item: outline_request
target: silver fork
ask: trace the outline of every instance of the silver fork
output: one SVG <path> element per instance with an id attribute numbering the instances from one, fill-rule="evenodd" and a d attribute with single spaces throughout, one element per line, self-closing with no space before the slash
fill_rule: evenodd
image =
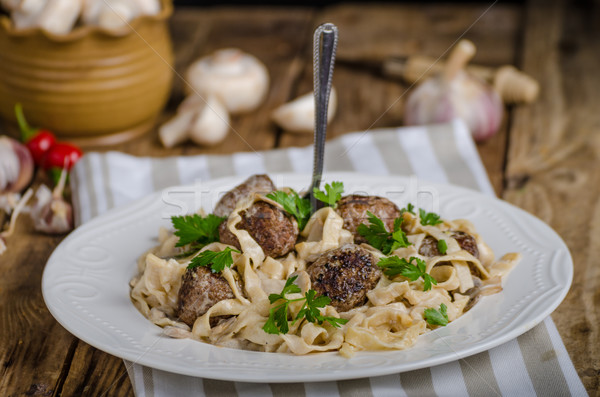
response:
<path id="1" fill-rule="evenodd" d="M 314 189 L 320 187 L 322 177 L 324 161 L 324 154 L 326 135 L 328 106 L 332 83 L 332 78 L 338 39 L 338 30 L 336 26 L 330 23 L 326 23 L 321 25 L 315 30 L 313 42 L 314 47 L 313 60 L 313 67 L 315 112 L 314 154 L 313 171 L 311 185 L 305 197 L 311 200 L 313 211 L 317 209 L 317 201 L 313 194 Z"/>

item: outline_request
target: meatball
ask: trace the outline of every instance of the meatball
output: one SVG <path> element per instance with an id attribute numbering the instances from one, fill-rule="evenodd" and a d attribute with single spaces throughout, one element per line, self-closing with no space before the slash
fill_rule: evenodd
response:
<path id="1" fill-rule="evenodd" d="M 381 276 L 381 271 L 376 265 L 376 260 L 369 252 L 355 244 L 346 244 L 341 247 L 327 251 L 311 264 L 307 271 L 312 283 L 312 288 L 319 294 L 331 298 L 331 305 L 341 312 L 347 311 L 366 302 L 366 294 L 375 287 Z"/>
<path id="2" fill-rule="evenodd" d="M 462 249 L 468 252 L 476 258 L 479 258 L 479 253 L 476 241 L 474 237 L 467 233 L 460 231 L 452 231 L 451 237 L 455 239 L 461 248 Z M 425 256 L 431 257 L 432 256 L 440 256 L 441 254 L 439 251 L 437 244 L 438 242 L 435 238 L 431 236 L 426 236 L 419 248 L 419 254 Z"/>
<path id="3" fill-rule="evenodd" d="M 233 291 L 226 279 L 219 273 L 214 273 L 207 267 L 199 266 L 192 269 L 188 269 L 183 276 L 182 284 L 178 296 L 178 304 L 177 313 L 179 320 L 185 323 L 191 327 L 197 318 L 203 315 L 214 305 L 222 300 L 235 298 Z M 211 325 L 215 325 L 219 318 L 211 319 Z M 241 284 L 237 279 L 237 286 L 241 291 Z"/>
<path id="4" fill-rule="evenodd" d="M 285 255 L 294 248 L 299 233 L 299 229 L 296 220 L 284 211 L 266 202 L 261 201 L 257 201 L 247 209 L 240 212 L 241 220 L 236 226 L 237 229 L 246 230 L 261 247 L 267 256 L 278 257 Z M 240 245 L 238 239 L 227 227 L 227 221 L 224 221 L 219 228 L 220 242 L 232 245 L 239 249 Z"/>
<path id="5" fill-rule="evenodd" d="M 372 213 L 382 220 L 387 230 L 391 232 L 393 229 L 394 220 L 400 216 L 400 211 L 396 205 L 386 198 L 374 196 L 350 195 L 344 197 L 338 201 L 336 211 L 344 220 L 344 228 L 350 231 L 354 236 L 354 241 L 358 244 L 367 242 L 367 240 L 358 233 L 357 229 L 360 224 L 369 224 L 367 211 Z"/>
<path id="6" fill-rule="evenodd" d="M 277 189 L 276 188 L 271 179 L 266 175 L 253 175 L 245 181 L 228 192 L 219 200 L 213 212 L 216 216 L 228 216 L 235 208 L 238 201 L 253 193 L 267 194 Z"/>

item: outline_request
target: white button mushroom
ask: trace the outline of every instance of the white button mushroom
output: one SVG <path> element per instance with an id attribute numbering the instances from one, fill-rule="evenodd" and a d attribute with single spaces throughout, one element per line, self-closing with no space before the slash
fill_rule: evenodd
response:
<path id="1" fill-rule="evenodd" d="M 11 17 L 15 27 L 18 29 L 24 29 L 38 27 L 55 34 L 66 34 L 72 29 L 79 16 L 81 10 L 82 4 L 81 0 L 23 0 L 12 12 Z"/>
<path id="2" fill-rule="evenodd" d="M 188 139 L 198 144 L 210 146 L 221 142 L 225 137 L 229 129 L 229 116 L 224 106 L 213 96 L 209 96 L 205 101 L 196 94 L 191 94 L 182 102 L 178 108 L 177 113 L 174 117 L 159 128 L 159 137 L 163 145 L 168 148 L 172 147 Z"/>
<path id="3" fill-rule="evenodd" d="M 191 64 L 186 73 L 186 79 L 195 91 L 203 95 L 213 95 L 217 97 L 231 114 L 237 114 L 254 110 L 260 105 L 266 96 L 269 84 L 269 77 L 267 69 L 257 58 L 238 49 L 220 49 L 211 55 L 202 58 Z"/>
<path id="4" fill-rule="evenodd" d="M 272 120 L 285 130 L 292 132 L 303 132 L 310 133 L 314 132 L 315 124 L 315 112 L 314 93 L 311 92 L 281 106 L 275 109 L 271 116 Z M 332 88 L 329 101 L 328 108 L 327 119 L 328 123 L 332 120 L 335 115 L 337 104 L 337 94 L 335 88 Z"/>

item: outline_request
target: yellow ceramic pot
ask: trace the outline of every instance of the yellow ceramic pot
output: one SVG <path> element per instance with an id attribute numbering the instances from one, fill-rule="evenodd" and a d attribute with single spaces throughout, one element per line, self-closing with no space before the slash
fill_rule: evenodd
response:
<path id="1" fill-rule="evenodd" d="M 89 26 L 78 27 L 66 35 L 54 35 L 39 29 L 15 30 L 6 16 L 0 17 L 0 117 L 15 121 L 14 106 L 18 101 L 22 103 L 27 117 L 31 124 L 53 130 L 60 138 L 85 144 L 116 143 L 148 131 L 167 101 L 171 89 L 173 56 L 167 21 L 172 12 L 172 0 L 164 0 L 161 14 L 137 18 L 120 31 L 111 31 Z"/>

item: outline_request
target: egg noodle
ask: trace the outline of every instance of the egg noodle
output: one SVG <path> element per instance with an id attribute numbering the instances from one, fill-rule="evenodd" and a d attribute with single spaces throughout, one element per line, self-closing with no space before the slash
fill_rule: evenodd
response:
<path id="1" fill-rule="evenodd" d="M 288 299 L 301 298 L 312 286 L 306 267 L 327 251 L 353 242 L 353 234 L 343 228 L 344 220 L 329 206 L 314 212 L 301 234 L 294 250 L 282 258 L 268 257 L 246 230 L 239 230 L 235 226 L 241 219 L 240 213 L 248 208 L 256 201 L 261 200 L 282 208 L 279 204 L 255 193 L 239 202 L 227 221 L 227 228 L 238 238 L 241 248 L 240 253 L 232 253 L 234 265 L 221 271 L 236 297 L 217 302 L 190 327 L 177 319 L 178 295 L 190 258 L 178 258 L 183 249 L 175 246 L 179 238 L 165 228 L 159 231 L 159 244 L 140 257 L 138 261 L 139 274 L 131 280 L 131 299 L 140 312 L 156 325 L 163 327 L 166 335 L 176 338 L 190 338 L 220 346 L 269 352 L 285 352 L 301 355 L 312 352 L 339 351 L 343 356 L 350 357 L 357 351 L 405 349 L 414 345 L 419 335 L 435 327 L 427 323 L 424 317 L 424 310 L 446 305 L 449 323 L 458 318 L 481 296 L 500 292 L 502 279 L 521 258 L 519 253 L 510 253 L 495 261 L 493 252 L 476 232 L 473 225 L 467 220 L 444 221 L 434 226 L 421 224 L 420 217 L 404 211 L 403 228 L 411 245 L 397 249 L 389 254 L 408 259 L 414 256 L 426 262 L 426 270 L 438 283 L 425 292 L 423 280 L 410 281 L 401 275 L 391 276 L 382 275 L 375 288 L 367 292 L 367 303 L 340 314 L 330 304 L 321 310 L 323 315 L 349 320 L 338 328 L 325 322 L 321 325 L 302 320 L 291 323 L 287 334 L 269 334 L 262 329 L 269 316 L 270 307 L 269 294 L 279 294 L 290 276 L 294 275 L 302 293 L 289 294 Z M 447 242 L 446 254 L 429 257 L 418 254 L 426 236 Z M 474 236 L 479 252 L 479 259 L 461 247 L 451 234 L 458 230 Z M 385 257 L 383 253 L 367 244 L 360 245 L 378 260 Z M 202 250 L 221 251 L 231 246 L 216 242 L 205 246 Z M 289 307 L 293 319 L 301 308 L 300 302 L 292 302 Z M 210 320 L 220 316 L 228 316 L 218 322 Z"/>

